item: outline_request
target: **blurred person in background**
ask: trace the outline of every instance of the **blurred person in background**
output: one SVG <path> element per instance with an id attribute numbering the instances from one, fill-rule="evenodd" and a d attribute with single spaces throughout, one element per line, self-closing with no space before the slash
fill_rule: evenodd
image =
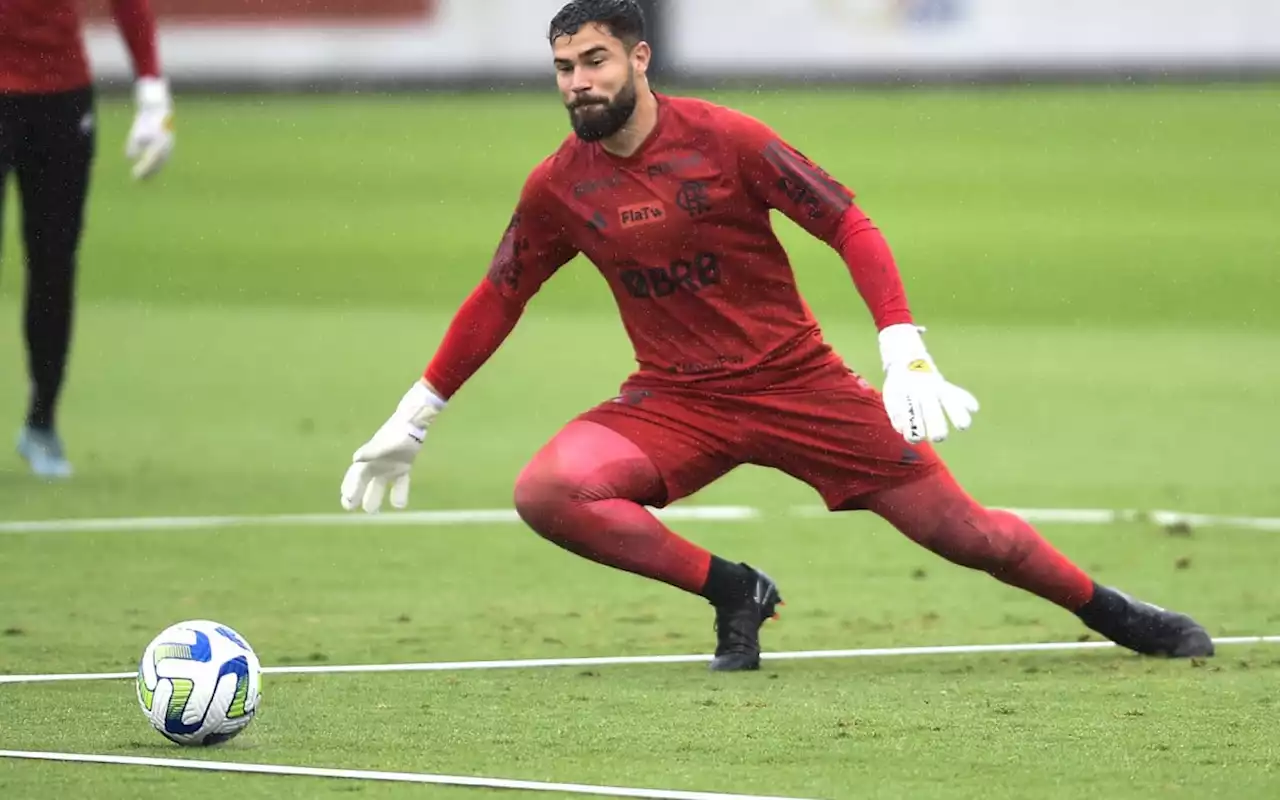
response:
<path id="1" fill-rule="evenodd" d="M 16 176 L 26 257 L 25 337 L 31 386 L 27 415 L 19 433 L 17 447 L 35 475 L 48 478 L 68 478 L 72 471 L 56 428 L 56 411 L 63 384 L 72 331 L 77 258 L 95 148 L 94 92 L 77 0 L 0 0 L 0 222 L 8 175 Z M 171 94 L 159 64 L 155 18 L 148 0 L 111 0 L 112 14 L 130 53 L 135 74 L 135 116 L 125 147 L 135 180 L 152 177 L 168 159 L 174 143 Z"/>

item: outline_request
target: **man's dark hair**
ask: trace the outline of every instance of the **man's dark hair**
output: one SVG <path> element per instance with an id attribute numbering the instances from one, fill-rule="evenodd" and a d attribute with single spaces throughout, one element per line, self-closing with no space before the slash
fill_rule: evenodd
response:
<path id="1" fill-rule="evenodd" d="M 612 36 L 621 40 L 629 50 L 644 38 L 646 23 L 643 11 L 635 0 L 574 0 L 562 8 L 552 19 L 549 27 L 548 38 L 551 42 L 563 35 L 574 36 L 585 24 L 598 23 L 607 29 Z"/>

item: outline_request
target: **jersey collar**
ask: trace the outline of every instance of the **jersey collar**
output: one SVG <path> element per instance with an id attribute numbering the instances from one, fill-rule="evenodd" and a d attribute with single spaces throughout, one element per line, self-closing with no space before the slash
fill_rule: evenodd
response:
<path id="1" fill-rule="evenodd" d="M 654 127 L 633 153 L 627 156 L 621 156 L 608 152 L 600 143 L 596 143 L 597 150 L 610 160 L 620 165 L 627 165 L 640 162 L 662 133 L 668 112 L 666 97 L 656 92 L 652 92 L 656 102 L 656 117 Z"/>

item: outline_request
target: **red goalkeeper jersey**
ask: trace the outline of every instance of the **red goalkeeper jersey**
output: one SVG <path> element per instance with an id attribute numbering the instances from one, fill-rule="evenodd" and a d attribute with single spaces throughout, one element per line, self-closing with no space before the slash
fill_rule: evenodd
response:
<path id="1" fill-rule="evenodd" d="M 82 37 L 82 22 L 76 0 L 0 0 L 0 92 L 17 93 L 48 93 L 79 89 L 90 85 L 91 77 Z M 148 0 L 111 0 L 112 11 L 132 56 L 137 77 L 156 77 L 159 73 L 155 33 L 155 21 Z"/>
<path id="2" fill-rule="evenodd" d="M 607 282 L 635 351 L 638 373 L 633 379 L 726 388 L 769 380 L 769 374 L 835 359 L 795 282 L 790 262 L 771 225 L 770 211 L 775 208 L 842 254 L 879 327 L 911 320 L 894 261 L 878 231 L 854 205 L 852 192 L 761 122 L 745 114 L 702 100 L 659 95 L 658 124 L 638 151 L 622 158 L 572 135 L 530 174 L 485 279 L 464 305 L 425 377 L 447 397 L 489 356 L 514 325 L 520 311 L 545 282 L 578 254 L 585 255 Z"/>

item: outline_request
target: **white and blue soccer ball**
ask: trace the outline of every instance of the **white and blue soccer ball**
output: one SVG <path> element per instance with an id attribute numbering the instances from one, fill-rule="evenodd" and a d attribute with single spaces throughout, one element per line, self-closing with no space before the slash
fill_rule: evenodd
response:
<path id="1" fill-rule="evenodd" d="M 260 704 L 260 664 L 257 656 L 245 638 L 226 625 L 205 619 L 176 623 L 158 634 L 145 649 L 139 664 L 137 683 L 138 701 L 153 727 L 171 741 L 184 746 L 214 745 L 227 741 L 242 732 L 254 718 Z"/>

